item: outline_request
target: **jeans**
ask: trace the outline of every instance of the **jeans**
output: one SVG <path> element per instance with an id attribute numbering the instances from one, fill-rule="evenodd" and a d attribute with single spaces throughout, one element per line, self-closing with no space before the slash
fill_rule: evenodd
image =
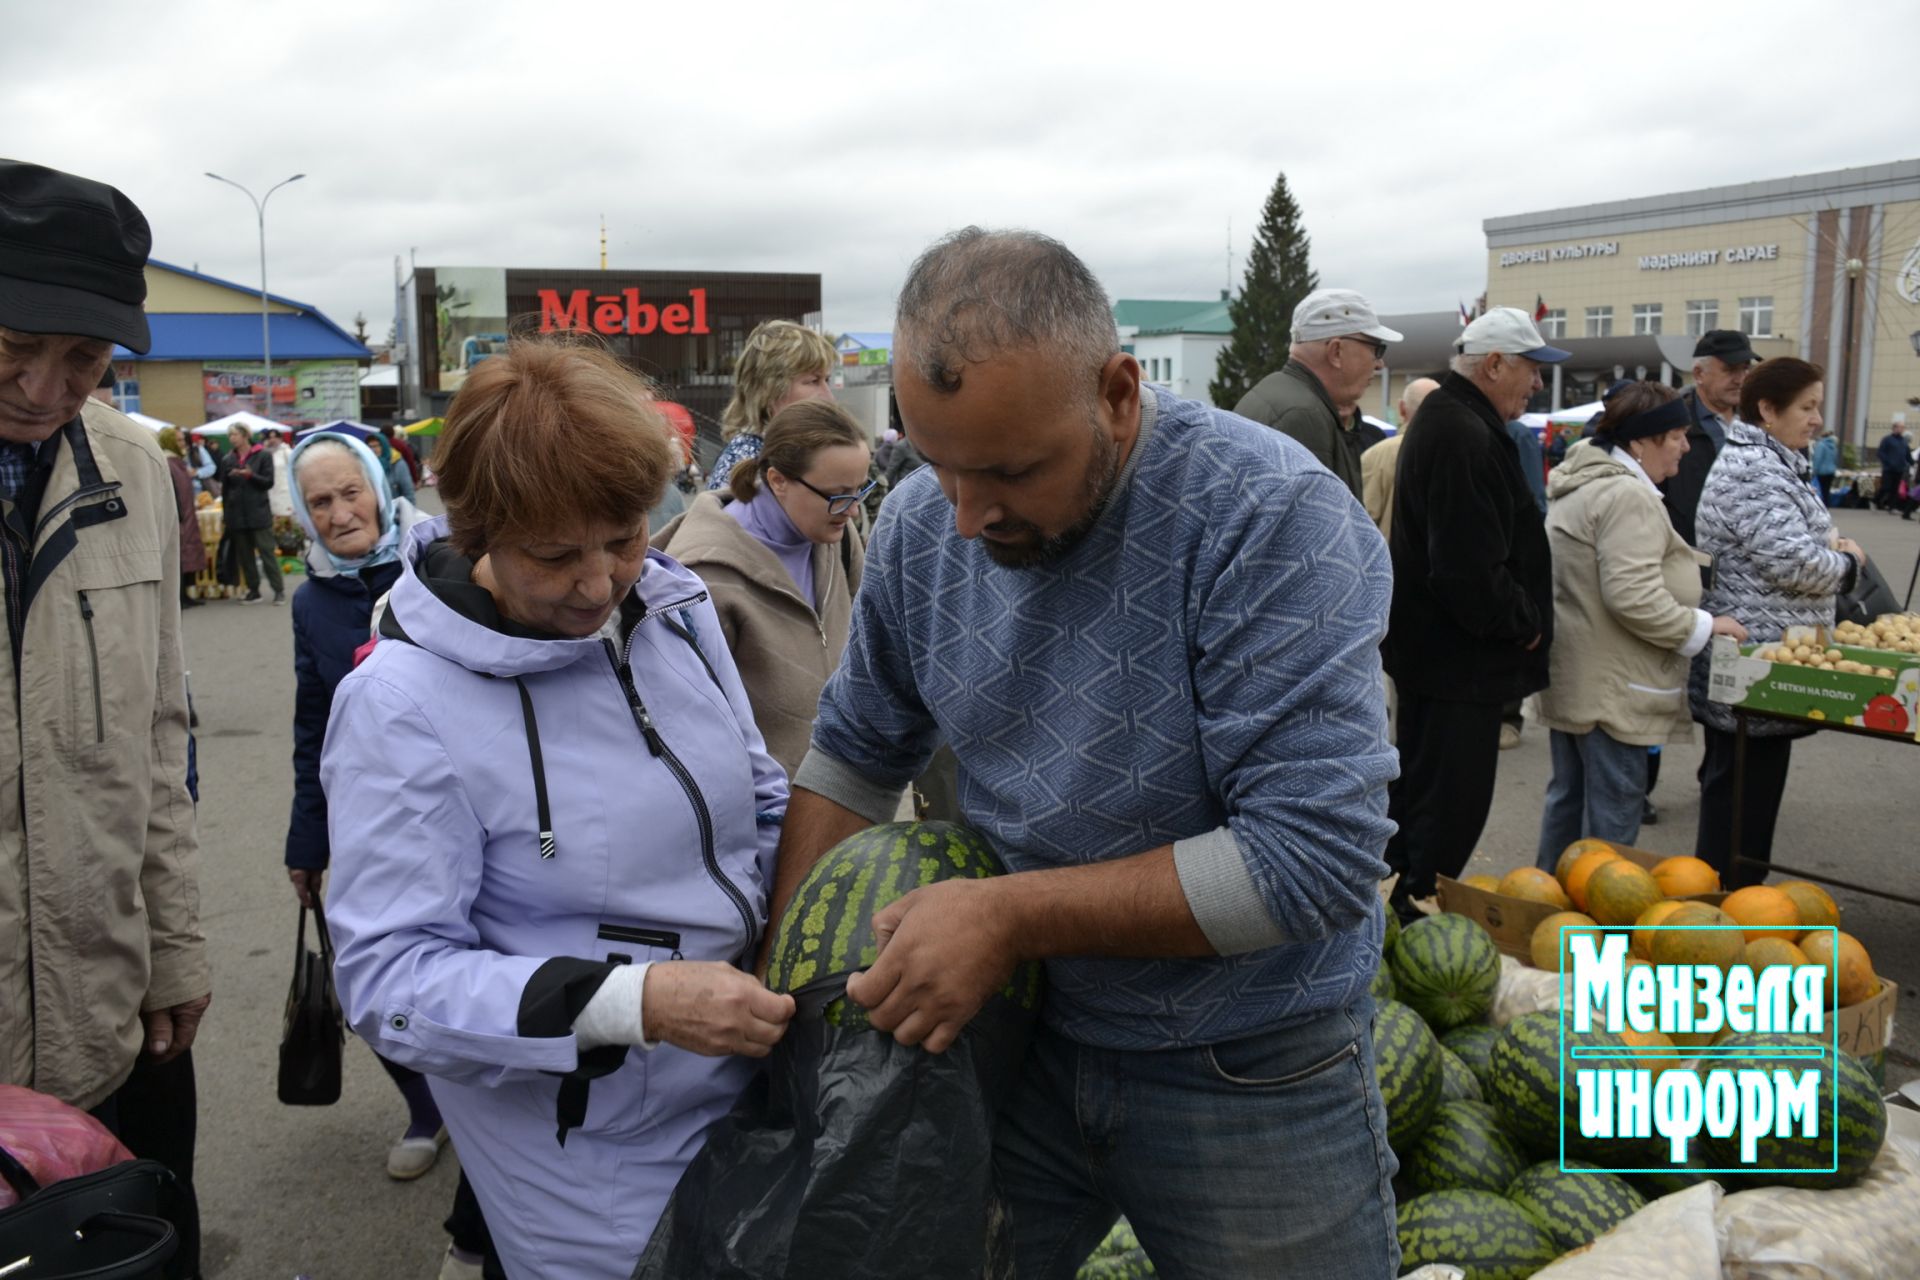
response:
<path id="1" fill-rule="evenodd" d="M 1076 1044 L 1045 1028 L 1036 1033 L 1018 1089 L 1003 1111 L 996 1136 L 995 1171 L 1012 1213 L 1017 1274 L 1024 1280 L 1070 1280 L 1119 1215 L 1126 1214 L 1160 1277 L 1224 1280 L 1312 1277 L 1316 1280 L 1393 1280 L 1399 1263 L 1392 1178 L 1396 1169 L 1373 1065 L 1370 997 L 1288 1028 L 1206 1047 L 1155 1051 L 1115 1051 Z"/>
<path id="2" fill-rule="evenodd" d="M 1593 837 L 1630 845 L 1638 839 L 1646 796 L 1649 754 L 1646 746 L 1620 743 L 1598 727 L 1582 735 L 1553 730 L 1550 735 L 1552 769 L 1542 819 L 1536 866 L 1551 873 L 1567 846 L 1582 837 Z"/>

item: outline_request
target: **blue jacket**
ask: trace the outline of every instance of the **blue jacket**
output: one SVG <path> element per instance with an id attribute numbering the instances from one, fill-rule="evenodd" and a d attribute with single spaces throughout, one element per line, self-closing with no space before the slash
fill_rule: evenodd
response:
<path id="1" fill-rule="evenodd" d="M 1877 452 L 1883 472 L 1905 473 L 1912 466 L 1912 452 L 1911 447 L 1904 433 L 1898 434 L 1890 432 L 1879 441 Z"/>
<path id="2" fill-rule="evenodd" d="M 466 565 L 444 548 L 445 518 L 413 529 L 373 653 L 340 683 L 321 763 L 335 856 L 328 904 L 340 1000 L 349 1023 L 381 1056 L 426 1073 L 510 1276 L 626 1280 L 707 1126 L 726 1112 L 753 1074 L 746 1058 L 701 1056 L 672 1045 L 582 1047 L 571 1024 L 616 963 L 750 960 L 763 924 L 788 782 L 767 752 L 703 583 L 657 551 L 621 611 L 620 639 L 536 637 L 503 623 Z"/>
<path id="3" fill-rule="evenodd" d="M 822 794 L 868 792 L 847 806 L 876 819 L 944 738 L 958 756 L 960 809 L 1014 872 L 1116 859 L 1171 844 L 1189 904 L 1219 955 L 1178 959 L 1064 958 L 1048 961 L 1048 1023 L 1078 1042 L 1125 1050 L 1206 1045 L 1288 1025 L 1350 1004 L 1367 988 L 1379 959 L 1386 793 L 1397 759 L 1387 740 L 1379 653 L 1392 587 L 1386 546 L 1356 497 L 1296 441 L 1240 417 L 1162 393 L 1145 394 L 1139 435 L 1100 521 L 1070 553 L 1050 564 L 1017 570 L 994 564 L 981 542 L 961 537 L 934 473 L 917 470 L 889 495 L 876 526 L 843 661 L 823 693 L 812 746 L 795 783 Z"/>
<path id="4" fill-rule="evenodd" d="M 1816 440 L 1812 450 L 1812 471 L 1815 476 L 1832 476 L 1838 473 L 1838 443 L 1835 437 L 1828 435 Z"/>

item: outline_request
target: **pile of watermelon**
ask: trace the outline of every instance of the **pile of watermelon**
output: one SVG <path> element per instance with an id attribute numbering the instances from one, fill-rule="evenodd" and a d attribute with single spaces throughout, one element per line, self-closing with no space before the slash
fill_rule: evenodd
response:
<path id="1" fill-rule="evenodd" d="M 1691 1167 L 1671 1167 L 1663 1140 L 1627 1150 L 1619 1142 L 1593 1143 L 1579 1137 L 1573 1061 L 1562 1062 L 1559 1013 L 1528 1013 L 1497 1029 L 1487 1024 L 1500 969 L 1498 952 L 1486 931 L 1465 916 L 1441 913 L 1389 934 L 1375 993 L 1374 1052 L 1390 1145 L 1398 1158 L 1398 1230 L 1405 1271 L 1433 1262 L 1463 1267 L 1470 1280 L 1522 1280 L 1570 1250 L 1581 1249 L 1658 1196 L 1707 1179 L 1699 1170 L 1737 1163 L 1737 1155 L 1699 1142 Z M 1865 1067 L 1842 1051 L 1837 1074 L 1830 1066 L 1822 1079 L 1820 1114 L 1840 1114 L 1840 1169 L 1832 1174 L 1832 1137 L 1770 1139 L 1757 1164 L 1793 1172 L 1721 1178 L 1732 1186 L 1787 1185 L 1827 1189 L 1848 1186 L 1866 1173 L 1886 1136 L 1886 1108 Z M 1599 1031 L 1567 1039 L 1583 1050 L 1579 1065 L 1632 1067 L 1635 1061 L 1620 1037 Z M 1587 1161 L 1667 1171 L 1616 1176 Z M 1790 1038 L 1755 1036 L 1730 1041 L 1760 1050 Z M 1563 1114 L 1568 1119 L 1564 1170 L 1561 1150 Z"/>

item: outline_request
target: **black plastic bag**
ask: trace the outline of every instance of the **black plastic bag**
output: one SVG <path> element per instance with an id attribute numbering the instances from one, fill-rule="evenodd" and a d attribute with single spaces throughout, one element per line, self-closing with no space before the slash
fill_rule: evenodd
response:
<path id="1" fill-rule="evenodd" d="M 994 1120 L 1018 1081 L 1035 1013 L 997 993 L 943 1055 L 908 1047 L 865 1025 L 834 1026 L 822 1013 L 844 993 L 845 973 L 798 990 L 796 1017 L 760 1075 L 712 1130 L 674 1192 L 635 1271 L 633 1280 L 682 1280 L 695 1276 L 729 1280 L 901 1280 L 1013 1280 L 1011 1221 L 994 1184 L 992 1156 Z"/>
<path id="2" fill-rule="evenodd" d="M 1902 612 L 1901 602 L 1872 559 L 1868 557 L 1861 566 L 1852 590 L 1836 597 L 1836 622 L 1851 621 L 1859 625 L 1866 625 L 1882 615 Z"/>
<path id="3" fill-rule="evenodd" d="M 317 954 L 306 946 L 307 907 L 301 905 L 296 937 L 295 966 L 285 1007 L 277 1077 L 278 1099 L 286 1105 L 330 1105 L 339 1099 L 341 1088 L 344 1025 L 333 982 L 333 953 L 320 901 L 316 894 L 313 907 L 320 950 Z"/>

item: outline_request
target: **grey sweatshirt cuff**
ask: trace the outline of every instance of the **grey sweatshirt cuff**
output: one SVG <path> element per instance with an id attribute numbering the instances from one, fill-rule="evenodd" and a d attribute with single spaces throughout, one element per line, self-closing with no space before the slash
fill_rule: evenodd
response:
<path id="1" fill-rule="evenodd" d="M 1176 872 L 1193 915 L 1217 953 L 1224 957 L 1274 946 L 1288 940 L 1271 918 L 1261 895 L 1248 870 L 1239 845 L 1231 830 L 1224 826 L 1197 836 L 1173 842 Z"/>
<path id="2" fill-rule="evenodd" d="M 877 824 L 893 822 L 905 788 L 889 788 L 873 781 L 842 760 L 832 756 L 816 746 L 811 745 L 792 779 L 793 787 L 812 791 Z"/>

